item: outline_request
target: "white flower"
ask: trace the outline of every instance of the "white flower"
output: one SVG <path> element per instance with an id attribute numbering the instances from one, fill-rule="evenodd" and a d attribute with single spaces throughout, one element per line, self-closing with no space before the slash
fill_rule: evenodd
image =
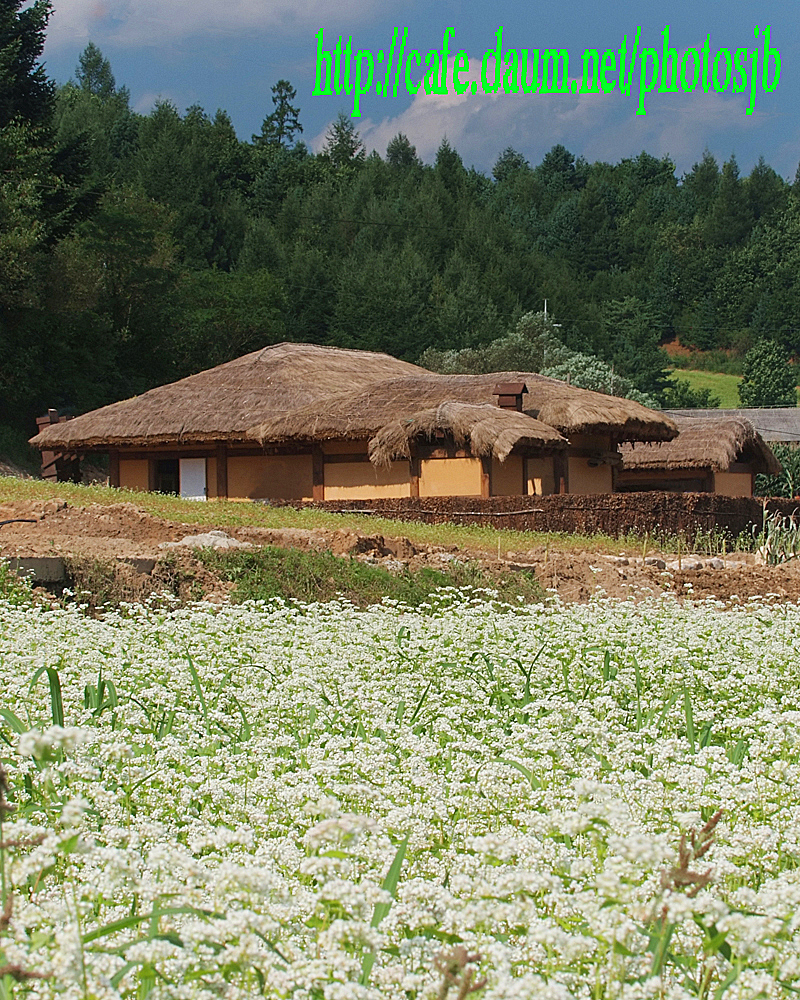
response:
<path id="1" fill-rule="evenodd" d="M 36 730 L 32 730 L 20 735 L 18 743 L 18 751 L 23 756 L 44 757 L 54 750 L 70 751 L 89 740 L 93 735 L 92 731 L 75 727 L 64 728 L 54 725 L 42 732 Z"/>
<path id="2" fill-rule="evenodd" d="M 68 829 L 79 825 L 86 809 L 90 808 L 90 802 L 82 796 L 77 796 L 69 800 L 62 809 L 61 816 L 61 823 L 63 827 Z"/>

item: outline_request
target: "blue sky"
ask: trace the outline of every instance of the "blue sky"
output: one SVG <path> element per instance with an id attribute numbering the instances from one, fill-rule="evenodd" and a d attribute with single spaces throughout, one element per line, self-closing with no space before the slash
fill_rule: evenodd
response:
<path id="1" fill-rule="evenodd" d="M 318 150 L 330 121 L 351 103 L 343 96 L 313 96 L 318 31 L 323 27 L 326 36 L 352 36 L 354 49 L 388 50 L 394 26 L 408 28 L 408 45 L 423 52 L 441 45 L 444 28 L 456 28 L 451 50 L 466 50 L 473 77 L 500 24 L 504 30 L 504 48 L 567 48 L 572 58 L 571 76 L 584 48 L 618 49 L 627 33 L 629 47 L 639 26 L 640 46 L 662 47 L 664 26 L 670 25 L 670 42 L 681 54 L 690 47 L 700 48 L 710 34 L 710 50 L 755 48 L 754 25 L 771 26 L 772 45 L 781 53 L 781 79 L 772 94 L 759 93 L 755 114 L 746 115 L 750 94 L 682 93 L 652 95 L 646 115 L 636 115 L 637 99 L 619 94 L 547 95 L 503 94 L 370 96 L 364 100 L 358 127 L 369 148 L 384 153 L 388 140 L 400 130 L 408 135 L 425 161 L 431 162 L 444 134 L 468 164 L 488 172 L 500 152 L 510 144 L 535 164 L 556 142 L 589 159 L 613 162 L 646 150 L 656 156 L 671 155 L 681 175 L 709 148 L 721 163 L 734 152 L 742 172 L 748 173 L 761 154 L 782 175 L 792 180 L 800 158 L 800 23 L 797 0 L 775 0 L 771 3 L 706 0 L 608 4 L 575 0 L 570 4 L 473 3 L 466 0 L 440 0 L 434 3 L 375 0 L 55 0 L 44 60 L 49 74 L 61 84 L 72 76 L 79 54 L 90 39 L 109 57 L 118 83 L 128 85 L 135 109 L 146 113 L 158 96 L 172 100 L 182 110 L 196 102 L 212 113 L 219 107 L 229 112 L 240 137 L 248 139 L 271 109 L 271 86 L 280 78 L 289 79 L 296 89 L 306 143 Z"/>

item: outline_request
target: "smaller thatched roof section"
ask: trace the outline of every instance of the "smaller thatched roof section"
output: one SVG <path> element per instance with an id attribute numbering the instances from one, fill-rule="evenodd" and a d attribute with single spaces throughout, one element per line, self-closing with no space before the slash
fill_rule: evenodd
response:
<path id="1" fill-rule="evenodd" d="M 251 428 L 251 435 L 265 444 L 280 444 L 296 441 L 315 441 L 370 438 L 392 421 L 411 418 L 422 410 L 434 409 L 444 402 L 456 400 L 463 403 L 496 405 L 495 389 L 499 383 L 524 382 L 529 390 L 523 395 L 522 408 L 525 413 L 565 434 L 610 434 L 618 440 L 658 441 L 671 439 L 677 435 L 677 426 L 666 416 L 630 400 L 582 389 L 534 373 L 503 372 L 483 375 L 443 375 L 428 373 L 376 382 L 356 393 L 339 393 L 324 399 L 323 405 L 305 406 Z"/>
<path id="2" fill-rule="evenodd" d="M 523 413 L 488 404 L 471 404 L 454 401 L 446 401 L 433 408 L 423 410 L 407 418 L 393 421 L 381 429 L 369 443 L 370 460 L 377 466 L 390 464 L 391 460 L 410 457 L 413 442 L 420 438 L 431 440 L 440 432 L 452 438 L 458 446 L 468 445 L 475 456 L 492 456 L 503 462 L 515 447 L 531 447 L 541 449 L 562 449 L 568 446 L 566 439 L 551 427 Z"/>
<path id="3" fill-rule="evenodd" d="M 744 418 L 710 419 L 675 417 L 681 433 L 671 442 L 627 444 L 621 447 L 624 470 L 671 470 L 709 468 L 716 472 L 724 472 L 737 462 L 750 463 L 756 473 L 777 474 L 781 469 L 780 463 L 750 422 Z"/>
<path id="4" fill-rule="evenodd" d="M 305 344 L 282 343 L 270 346 L 181 380 L 148 391 L 139 396 L 97 409 L 64 423 L 49 426 L 31 440 L 36 447 L 62 449 L 170 445 L 225 441 L 247 441 L 247 429 L 280 413 L 308 405 L 315 409 L 322 397 L 340 392 L 356 393 L 374 381 L 426 373 L 423 369 L 385 354 Z"/>

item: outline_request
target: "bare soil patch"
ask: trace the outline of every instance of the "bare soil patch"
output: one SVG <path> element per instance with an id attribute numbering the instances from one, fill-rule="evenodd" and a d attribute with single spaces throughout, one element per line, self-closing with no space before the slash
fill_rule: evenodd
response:
<path id="1" fill-rule="evenodd" d="M 757 596 L 792 602 L 800 600 L 800 560 L 777 566 L 765 566 L 753 555 L 735 553 L 723 560 L 684 555 L 679 566 L 675 555 L 654 552 L 611 555 L 589 551 L 560 551 L 551 545 L 508 554 L 502 560 L 490 551 L 460 550 L 455 546 L 419 545 L 402 536 L 392 538 L 349 530 L 216 526 L 226 537 L 246 545 L 323 550 L 381 565 L 392 571 L 413 570 L 428 566 L 442 569 L 454 561 L 478 560 L 489 573 L 507 573 L 509 568 L 533 572 L 543 588 L 556 592 L 564 601 L 587 601 L 601 588 L 609 597 L 638 599 L 668 591 L 683 596 L 743 601 Z M 53 499 L 45 501 L 14 501 L 0 504 L 0 520 L 29 519 L 34 523 L 11 523 L 0 528 L 0 556 L 19 558 L 57 556 L 83 567 L 83 586 L 93 585 L 88 567 L 95 563 L 116 566 L 130 600 L 161 585 L 179 570 L 192 584 L 181 592 L 182 597 L 223 599 L 230 588 L 201 566 L 191 545 L 165 546 L 213 529 L 155 517 L 132 503 L 76 505 Z M 140 560 L 152 560 L 155 566 L 142 570 Z"/>

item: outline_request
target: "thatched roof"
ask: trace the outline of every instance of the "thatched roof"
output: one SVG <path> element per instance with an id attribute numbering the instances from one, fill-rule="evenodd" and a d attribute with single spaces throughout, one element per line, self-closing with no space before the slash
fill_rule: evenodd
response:
<path id="1" fill-rule="evenodd" d="M 455 401 L 447 401 L 434 408 L 423 410 L 407 418 L 393 421 L 382 428 L 369 443 L 370 460 L 376 465 L 387 465 L 394 459 L 411 457 L 411 444 L 418 438 L 431 440 L 440 432 L 453 439 L 458 447 L 467 444 L 474 455 L 494 457 L 503 462 L 514 447 L 528 446 L 543 449 L 559 449 L 568 447 L 566 439 L 551 427 L 523 413 L 488 404 L 472 404 Z"/>
<path id="2" fill-rule="evenodd" d="M 669 442 L 654 444 L 628 444 L 621 448 L 624 470 L 668 470 L 709 468 L 716 472 L 724 472 L 737 462 L 751 463 L 754 472 L 777 474 L 781 469 L 780 463 L 750 422 L 742 418 L 710 419 L 675 417 L 680 432 L 678 437 Z"/>
<path id="3" fill-rule="evenodd" d="M 392 421 L 411 418 L 422 410 L 434 409 L 442 403 L 455 400 L 472 404 L 496 404 L 495 387 L 502 382 L 525 382 L 529 390 L 523 397 L 523 412 L 565 434 L 590 433 L 612 434 L 617 440 L 659 441 L 672 439 L 677 433 L 677 427 L 670 419 L 633 401 L 577 388 L 560 381 L 531 373 L 505 372 L 482 375 L 440 375 L 428 373 L 374 383 L 357 393 L 339 393 L 326 399 L 324 405 L 300 407 L 252 428 L 251 433 L 263 443 L 279 444 L 291 441 L 311 441 L 370 438 Z"/>
<path id="4" fill-rule="evenodd" d="M 384 354 L 282 342 L 214 368 L 44 429 L 31 442 L 38 447 L 87 448 L 248 440 L 247 429 L 284 411 L 309 405 L 314 409 L 319 398 L 337 393 L 356 393 L 374 381 L 426 372 L 422 369 Z"/>

